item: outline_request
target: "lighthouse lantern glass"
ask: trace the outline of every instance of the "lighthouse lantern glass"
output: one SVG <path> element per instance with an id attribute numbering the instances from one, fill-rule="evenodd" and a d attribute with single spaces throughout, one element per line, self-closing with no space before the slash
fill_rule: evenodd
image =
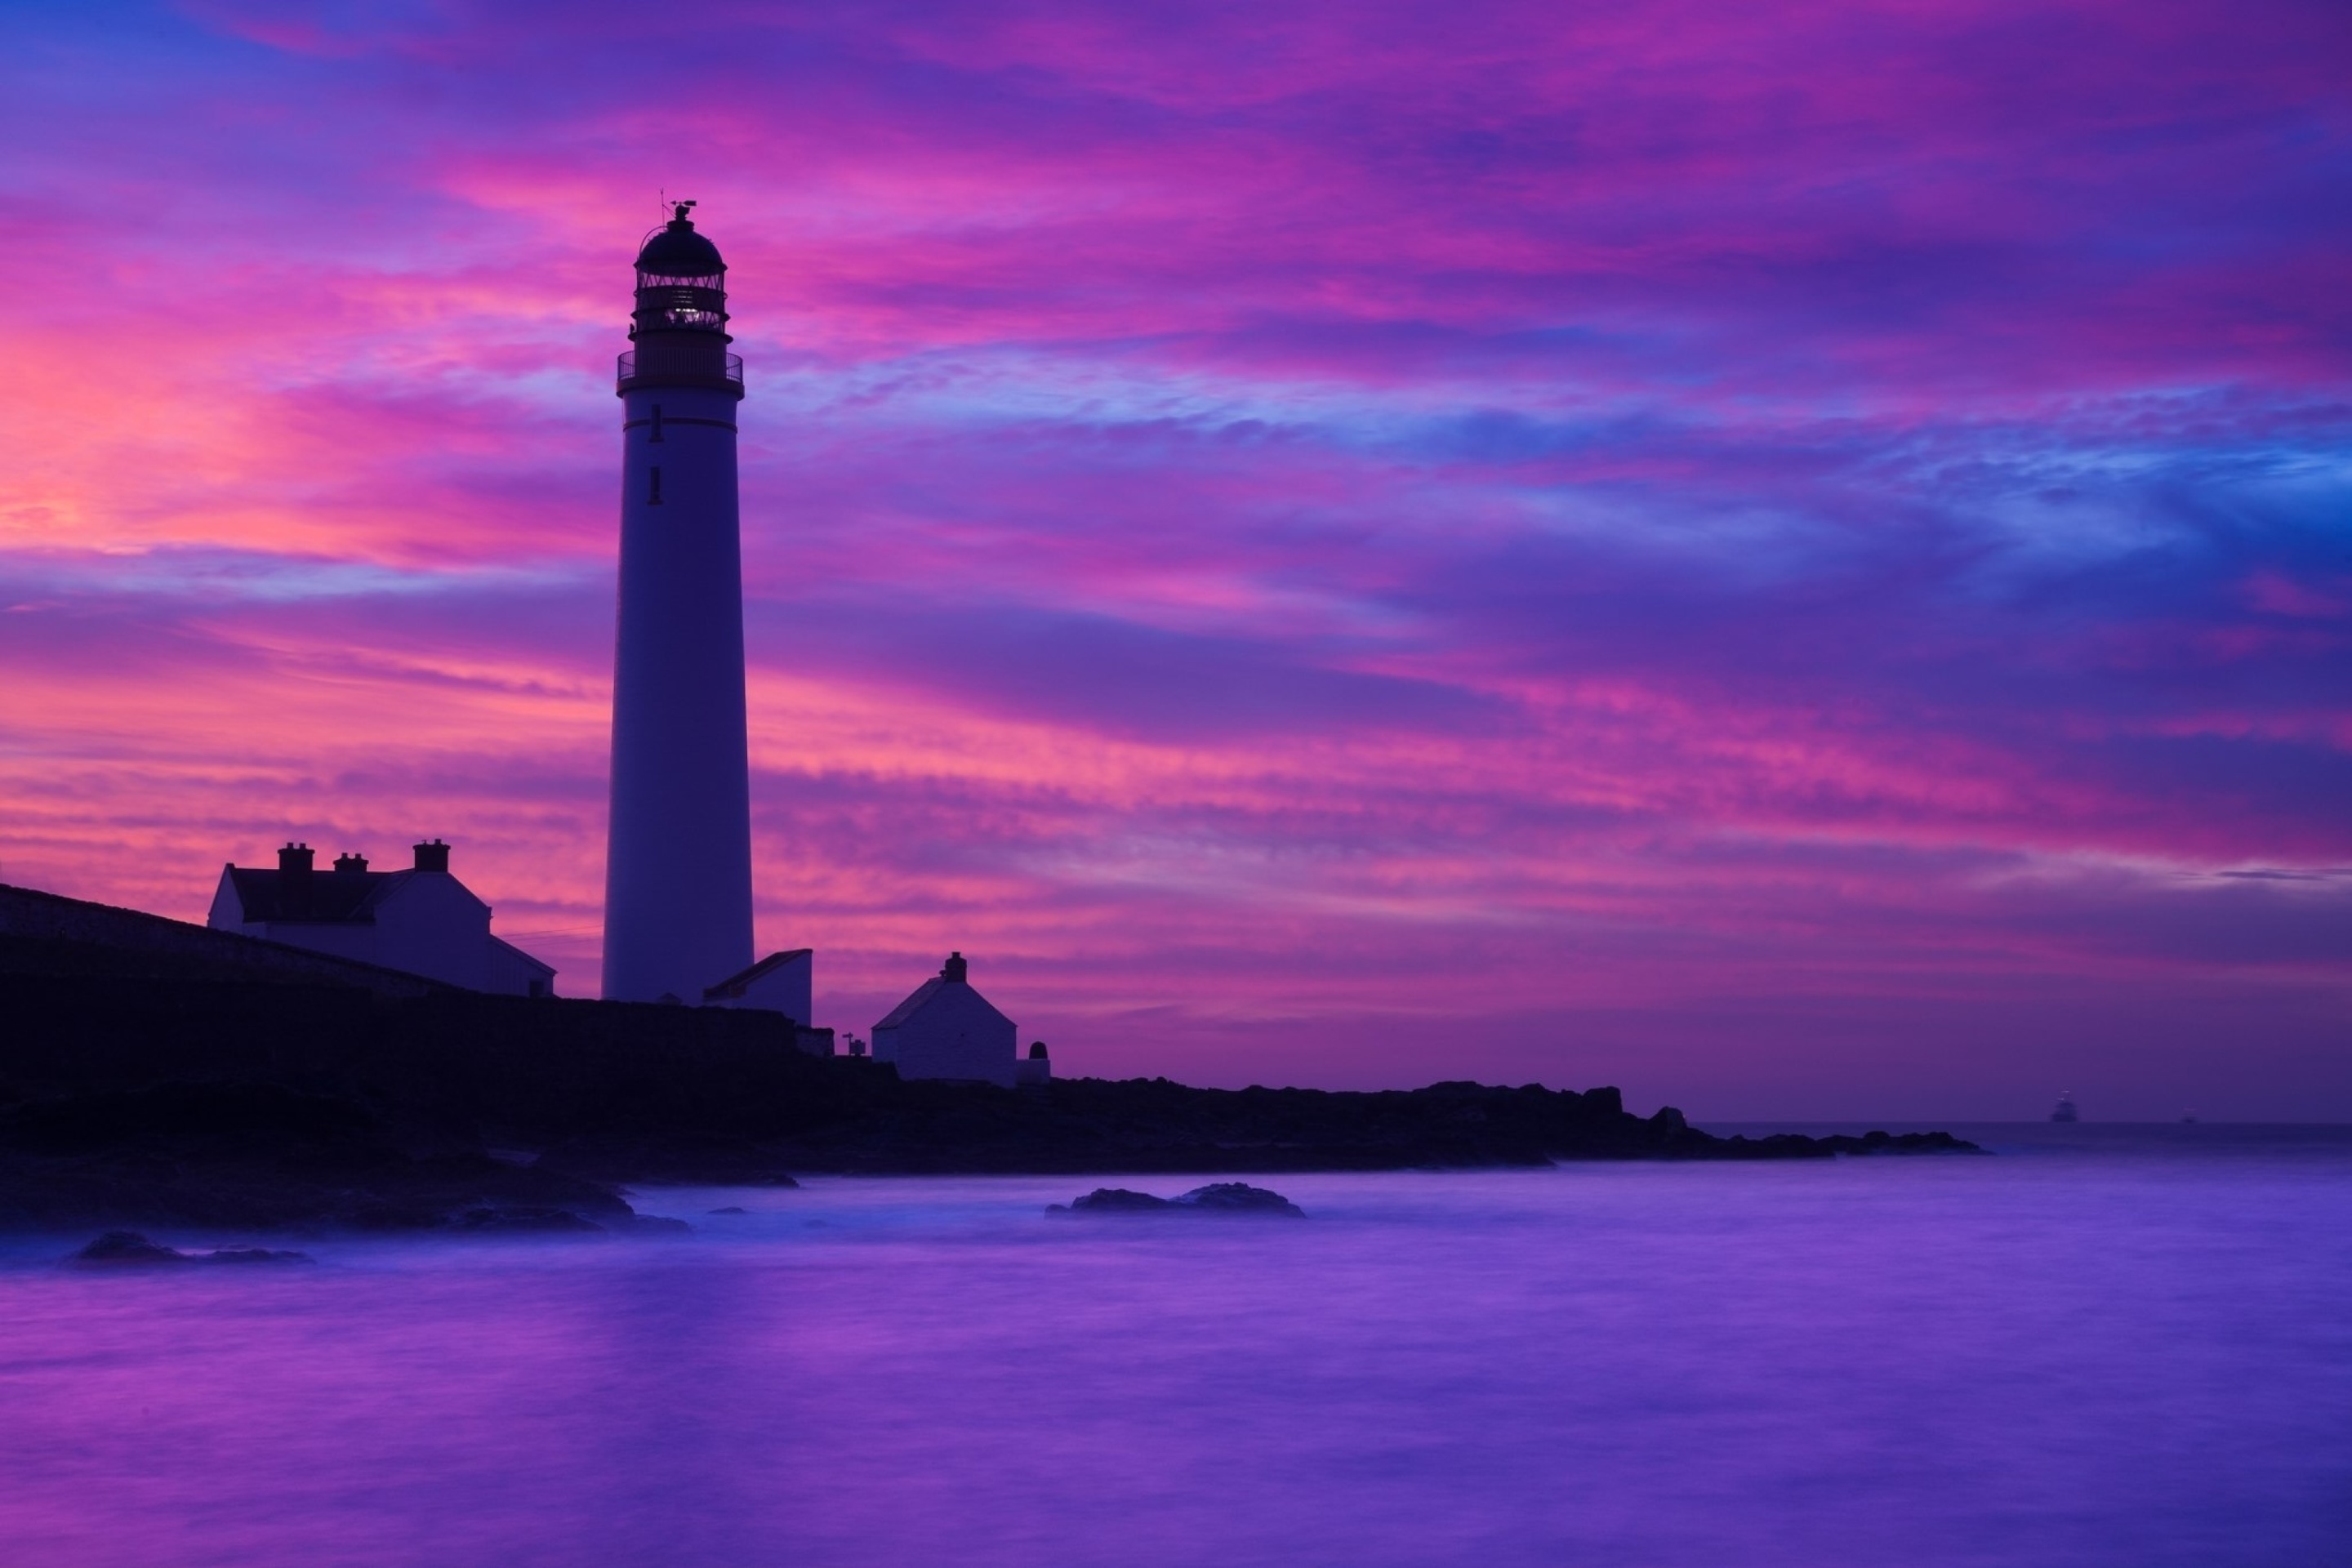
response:
<path id="1" fill-rule="evenodd" d="M 724 308 L 723 272 L 692 276 L 641 272 L 637 276 L 637 307 L 635 320 L 638 329 L 723 331 L 727 315 Z"/>

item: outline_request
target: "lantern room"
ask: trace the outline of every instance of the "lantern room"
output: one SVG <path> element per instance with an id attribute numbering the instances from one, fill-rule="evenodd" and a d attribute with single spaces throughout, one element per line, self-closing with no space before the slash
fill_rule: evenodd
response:
<path id="1" fill-rule="evenodd" d="M 695 201 L 675 203 L 673 218 L 646 239 L 635 260 L 635 301 L 629 335 L 634 347 L 620 357 L 618 390 L 624 394 L 641 386 L 699 386 L 741 393 L 740 356 L 726 353 L 725 264 L 713 242 L 695 230 L 689 216 Z"/>

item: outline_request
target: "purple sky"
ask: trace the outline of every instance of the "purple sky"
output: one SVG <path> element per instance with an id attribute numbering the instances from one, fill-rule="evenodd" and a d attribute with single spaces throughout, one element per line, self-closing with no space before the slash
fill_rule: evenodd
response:
<path id="1" fill-rule="evenodd" d="M 16 7 L 0 17 L 0 314 L 10 456 L 0 510 L 0 879 L 199 919 L 224 859 L 259 864 L 287 837 L 398 863 L 414 837 L 443 835 L 508 933 L 589 994 L 597 972 L 622 337 L 632 254 L 663 193 L 689 197 L 729 259 L 740 342 L 761 943 L 818 947 L 819 1021 L 862 1031 L 950 949 L 1066 1071 L 1356 1087 L 1457 1078 L 1621 1086 L 1700 1116 L 2034 1117 L 2066 1088 L 2096 1117 L 2352 1119 L 2352 7 L 2330 4 L 1436 5 L 475 5 L 385 3 Z"/>

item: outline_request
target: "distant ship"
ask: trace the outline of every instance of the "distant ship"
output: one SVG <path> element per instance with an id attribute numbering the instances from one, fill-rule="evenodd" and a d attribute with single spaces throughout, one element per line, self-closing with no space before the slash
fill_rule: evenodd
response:
<path id="1" fill-rule="evenodd" d="M 2071 1096 L 2071 1091 L 2062 1091 L 2061 1098 L 2048 1119 L 2053 1122 L 2072 1123 L 2079 1121 L 2078 1110 Z"/>

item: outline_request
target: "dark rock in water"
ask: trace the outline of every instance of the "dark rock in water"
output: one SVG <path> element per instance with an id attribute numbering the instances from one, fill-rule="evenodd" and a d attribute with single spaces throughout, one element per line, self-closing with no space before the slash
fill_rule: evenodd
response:
<path id="1" fill-rule="evenodd" d="M 1100 1188 L 1066 1205 L 1049 1205 L 1048 1213 L 1185 1212 L 1269 1215 L 1305 1217 L 1304 1211 L 1276 1193 L 1241 1183 L 1220 1183 L 1196 1188 L 1172 1200 L 1124 1188 Z"/>
<path id="2" fill-rule="evenodd" d="M 173 1264 L 193 1261 L 187 1254 L 150 1242 L 145 1237 L 134 1232 L 117 1230 L 102 1235 L 73 1256 L 71 1261 L 77 1264 L 103 1266 Z"/>
<path id="3" fill-rule="evenodd" d="M 1260 1214 L 1305 1217 L 1303 1209 L 1274 1192 L 1240 1183 L 1218 1183 L 1196 1188 L 1173 1200 L 1173 1205 L 1211 1212 Z"/>
<path id="4" fill-rule="evenodd" d="M 1850 1155 L 1937 1153 L 1982 1153 L 1980 1147 L 1944 1131 L 1891 1134 L 1884 1131 L 1871 1131 L 1859 1139 L 1847 1135 L 1834 1135 L 1813 1140 L 1816 1144 L 1827 1152 Z"/>
<path id="5" fill-rule="evenodd" d="M 1120 1212 L 1164 1210 L 1173 1206 L 1169 1201 L 1154 1195 L 1123 1188 L 1098 1188 L 1066 1205 L 1052 1205 L 1054 1209 L 1068 1212 Z"/>
<path id="6" fill-rule="evenodd" d="M 532 1234 L 576 1234 L 603 1233 L 605 1227 L 570 1211 L 558 1208 L 523 1206 L 500 1209 L 483 1207 L 467 1210 L 457 1217 L 457 1227 L 471 1233 Z"/>
<path id="7" fill-rule="evenodd" d="M 749 1212 L 740 1205 L 729 1205 L 706 1212 L 713 1215 L 742 1215 Z"/>
<path id="8" fill-rule="evenodd" d="M 76 1254 L 70 1261 L 82 1266 L 165 1265 L 192 1263 L 253 1264 L 311 1263 L 315 1260 L 300 1251 L 261 1248 L 217 1248 L 205 1254 L 191 1254 L 153 1243 L 139 1233 L 117 1230 L 104 1234 Z"/>

